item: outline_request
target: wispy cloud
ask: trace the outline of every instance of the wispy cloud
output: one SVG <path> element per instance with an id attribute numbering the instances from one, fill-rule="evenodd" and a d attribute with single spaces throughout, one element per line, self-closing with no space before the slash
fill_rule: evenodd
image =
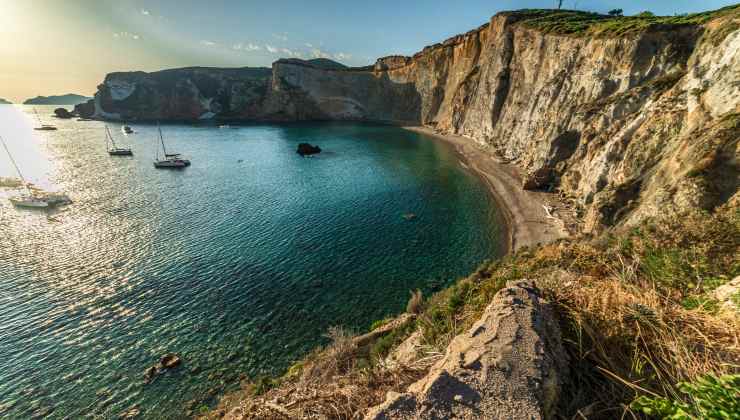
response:
<path id="1" fill-rule="evenodd" d="M 300 51 L 296 51 L 285 48 L 282 48 L 280 51 L 281 53 L 286 55 L 290 57 L 299 57 L 299 58 L 303 57 L 303 55 Z"/>
<path id="2" fill-rule="evenodd" d="M 117 39 L 128 39 L 139 40 L 140 36 L 137 34 L 124 31 L 122 32 L 117 32 L 113 33 L 113 37 Z"/>
<path id="3" fill-rule="evenodd" d="M 313 45 L 310 43 L 305 43 L 304 46 L 309 48 L 313 48 Z"/>
<path id="4" fill-rule="evenodd" d="M 272 34 L 273 38 L 285 42 L 288 40 L 288 36 L 287 33 L 283 32 L 284 33 L 276 34 Z"/>
<path id="5" fill-rule="evenodd" d="M 341 52 L 334 54 L 333 58 L 334 57 L 337 60 L 349 60 L 352 58 L 352 54 L 345 53 Z"/>
<path id="6" fill-rule="evenodd" d="M 143 9 L 140 11 L 142 15 L 150 16 L 148 15 L 150 15 L 150 11 L 146 9 Z"/>
<path id="7" fill-rule="evenodd" d="M 273 53 L 273 54 L 278 52 L 278 48 L 275 47 L 268 44 L 267 45 L 266 43 L 265 48 L 268 52 Z"/>
<path id="8" fill-rule="evenodd" d="M 262 47 L 258 45 L 251 43 L 237 43 L 232 46 L 233 51 L 234 50 L 243 51 L 261 51 Z"/>
<path id="9" fill-rule="evenodd" d="M 217 43 L 212 41 L 206 40 L 200 40 L 199 43 L 204 46 L 209 47 L 213 47 L 218 45 Z"/>

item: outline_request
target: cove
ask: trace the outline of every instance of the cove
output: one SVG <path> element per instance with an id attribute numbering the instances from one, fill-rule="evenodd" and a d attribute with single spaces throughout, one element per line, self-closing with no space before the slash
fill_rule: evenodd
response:
<path id="1" fill-rule="evenodd" d="M 448 145 L 398 127 L 355 123 L 317 123 L 218 127 L 181 124 L 163 126 L 168 148 L 190 157 L 193 166 L 181 171 L 157 171 L 151 163 L 158 145 L 155 125 L 133 125 L 137 134 L 123 137 L 117 124 L 110 125 L 117 141 L 133 148 L 134 158 L 110 158 L 105 152 L 102 122 L 59 121 L 59 131 L 32 135 L 49 166 L 47 183 L 69 194 L 75 203 L 54 214 L 14 210 L 3 197 L 0 209 L 0 300 L 0 416 L 25 418 L 43 413 L 52 418 L 91 416 L 113 417 L 135 406 L 144 414 L 181 418 L 190 401 L 204 401 L 238 383 L 240 373 L 249 377 L 278 373 L 325 340 L 323 334 L 333 325 L 363 332 L 373 321 L 404 310 L 410 290 L 420 288 L 427 295 L 472 272 L 483 260 L 498 257 L 504 248 L 496 208 L 484 182 L 466 168 Z M 143 372 L 168 351 L 180 354 L 184 364 L 145 386 Z M 318 144 L 324 152 L 304 159 L 294 151 L 302 143 Z M 1 133 L 14 149 L 24 127 L 13 133 Z M 21 156 L 21 164 L 32 165 L 33 157 Z"/>

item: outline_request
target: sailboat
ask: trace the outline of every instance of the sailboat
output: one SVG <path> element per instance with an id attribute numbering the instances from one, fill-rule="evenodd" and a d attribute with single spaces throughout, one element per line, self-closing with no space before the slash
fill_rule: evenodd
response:
<path id="1" fill-rule="evenodd" d="M 41 197 L 35 196 L 28 186 L 18 166 L 8 148 L 3 138 L 0 135 L 0 141 L 9 157 L 18 174 L 21 179 L 25 192 L 17 196 L 11 197 L 9 200 L 12 204 L 19 207 L 36 208 L 45 208 L 49 206 L 48 201 Z"/>
<path id="2" fill-rule="evenodd" d="M 158 123 L 158 128 L 160 140 L 164 156 L 161 160 L 159 154 L 159 148 L 157 148 L 157 154 L 154 163 L 155 168 L 182 168 L 190 166 L 190 161 L 186 159 L 183 159 L 179 153 L 167 153 L 163 139 L 161 128 Z"/>
<path id="3" fill-rule="evenodd" d="M 106 132 L 106 144 L 107 150 L 109 155 L 114 156 L 131 156 L 134 154 L 130 148 L 121 148 L 117 147 L 108 126 L 106 124 L 105 128 Z"/>
<path id="4" fill-rule="evenodd" d="M 40 126 L 39 127 L 35 127 L 34 130 L 43 131 L 53 131 L 58 129 L 54 126 L 46 124 L 42 124 L 40 117 L 37 112 L 36 108 L 34 108 L 34 112 L 38 122 Z"/>

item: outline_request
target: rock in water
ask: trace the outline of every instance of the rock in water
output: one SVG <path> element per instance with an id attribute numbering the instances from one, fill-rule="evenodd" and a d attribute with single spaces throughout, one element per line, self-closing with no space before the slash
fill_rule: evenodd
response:
<path id="1" fill-rule="evenodd" d="M 322 149 L 318 146 L 314 146 L 310 144 L 306 143 L 300 143 L 297 149 L 297 153 L 303 157 L 307 155 L 311 155 L 320 153 Z"/>
<path id="2" fill-rule="evenodd" d="M 177 354 L 171 353 L 164 355 L 160 360 L 160 364 L 161 364 L 163 368 L 167 369 L 176 367 L 181 364 L 181 360 L 180 358 Z"/>
<path id="3" fill-rule="evenodd" d="M 54 111 L 55 116 L 58 118 L 64 119 L 68 119 L 72 118 L 76 115 L 64 108 L 59 107 L 61 108 L 56 108 Z"/>

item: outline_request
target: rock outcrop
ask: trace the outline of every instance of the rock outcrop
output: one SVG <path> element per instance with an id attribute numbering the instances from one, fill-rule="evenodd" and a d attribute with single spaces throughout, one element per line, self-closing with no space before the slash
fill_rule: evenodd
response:
<path id="1" fill-rule="evenodd" d="M 301 156 L 303 157 L 321 153 L 322 149 L 318 146 L 315 146 L 308 143 L 300 143 L 297 148 L 297 153 Z"/>
<path id="2" fill-rule="evenodd" d="M 650 216 L 690 206 L 710 210 L 725 201 L 738 187 L 738 134 L 740 122 L 740 7 L 733 7 L 702 24 L 653 25 L 632 33 L 574 34 L 549 33 L 529 24 L 527 12 L 500 13 L 477 29 L 426 48 L 412 57 L 392 56 L 379 59 L 372 67 L 350 68 L 328 61 L 279 60 L 270 68 L 217 69 L 189 68 L 147 73 L 114 73 L 107 76 L 92 102 L 83 106 L 97 118 L 166 120 L 229 119 L 280 121 L 313 120 L 367 120 L 426 125 L 442 133 L 462 135 L 520 167 L 524 175 L 523 188 L 558 191 L 571 200 L 586 232 L 596 233 L 609 226 L 633 223 Z"/>
<path id="3" fill-rule="evenodd" d="M 532 282 L 511 282 L 497 294 L 480 319 L 468 332 L 455 338 L 448 348 L 445 357 L 435 364 L 424 378 L 410 386 L 406 393 L 390 393 L 383 404 L 370 410 L 365 420 L 402 419 L 444 419 L 448 418 L 469 419 L 537 419 L 552 418 L 560 392 L 561 383 L 567 375 L 567 359 L 561 343 L 558 324 Z"/>

